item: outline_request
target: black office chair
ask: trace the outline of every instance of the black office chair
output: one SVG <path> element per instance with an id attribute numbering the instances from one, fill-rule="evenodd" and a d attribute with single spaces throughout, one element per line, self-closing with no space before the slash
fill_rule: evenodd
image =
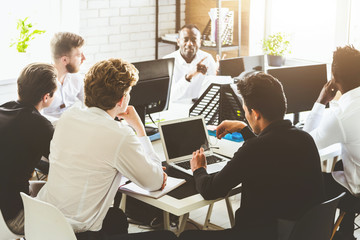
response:
<path id="1" fill-rule="evenodd" d="M 36 166 L 34 170 L 37 178 L 37 180 L 46 180 L 49 172 L 49 162 L 44 160 L 40 160 L 38 164 Z"/>
<path id="2" fill-rule="evenodd" d="M 332 199 L 318 205 L 311 209 L 302 216 L 298 221 L 294 222 L 289 221 L 285 220 L 278 220 L 278 240 L 329 240 L 331 237 L 333 228 L 336 209 L 340 200 L 345 194 L 345 192 Z"/>
<path id="3" fill-rule="evenodd" d="M 354 196 L 349 194 L 339 205 L 338 208 L 340 209 L 340 213 L 338 218 L 337 219 L 335 224 L 334 227 L 331 240 L 332 239 L 341 223 L 346 213 L 356 214 L 355 215 L 355 219 L 359 216 L 360 210 L 360 198 L 358 198 Z M 358 229 L 359 229 L 359 227 L 354 221 L 354 231 Z"/>

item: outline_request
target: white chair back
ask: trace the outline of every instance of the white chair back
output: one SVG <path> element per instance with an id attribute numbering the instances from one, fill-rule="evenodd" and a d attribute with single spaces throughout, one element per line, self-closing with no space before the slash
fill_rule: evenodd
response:
<path id="1" fill-rule="evenodd" d="M 20 193 L 23 201 L 24 206 L 25 218 L 25 234 L 26 240 L 50 240 L 48 239 L 57 240 L 76 240 L 76 237 L 74 233 L 72 228 L 62 213 L 54 206 L 50 204 L 31 197 L 24 193 Z"/>
<path id="2" fill-rule="evenodd" d="M 3 217 L 1 210 L 0 211 L 0 240 L 9 240 L 22 238 L 24 236 L 20 235 L 14 234 L 8 227 Z"/>

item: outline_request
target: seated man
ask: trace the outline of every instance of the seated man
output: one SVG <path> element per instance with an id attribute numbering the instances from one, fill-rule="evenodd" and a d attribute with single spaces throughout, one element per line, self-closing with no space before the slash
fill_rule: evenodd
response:
<path id="1" fill-rule="evenodd" d="M 340 163 L 342 169 L 337 169 L 331 174 L 324 174 L 326 194 L 330 197 L 335 196 L 342 192 L 348 192 L 339 204 L 340 208 L 352 208 L 346 204 L 351 198 L 360 198 L 360 129 L 359 121 L 360 119 L 360 52 L 351 46 L 346 46 L 337 48 L 333 55 L 332 71 L 333 79 L 325 84 L 305 124 L 304 129 L 310 133 L 319 149 L 324 148 L 336 143 L 341 143 L 341 155 L 342 163 Z M 335 239 L 355 239 L 353 235 L 354 231 L 354 223 L 355 213 L 348 210 L 340 226 L 340 230 L 335 234 Z M 331 102 L 329 111 L 325 111 L 325 107 L 334 97 L 338 90 L 342 95 L 338 101 Z"/>
<path id="2" fill-rule="evenodd" d="M 51 106 L 43 111 L 44 115 L 52 121 L 57 120 L 65 110 L 72 106 L 75 102 L 79 101 L 84 102 L 83 77 L 78 74 L 80 66 L 85 59 L 82 49 L 85 40 L 80 36 L 76 34 L 68 32 L 59 32 L 54 35 L 51 41 L 51 51 L 54 65 L 58 72 L 58 82 L 57 80 L 58 91 L 55 93 L 54 100 Z"/>
<path id="3" fill-rule="evenodd" d="M 8 102 L 0 106 L 0 168 L 2 172 L 0 175 L 0 208 L 3 216 L 10 230 L 17 234 L 24 234 L 24 216 L 22 200 L 19 193 L 23 192 L 28 194 L 32 192 L 29 188 L 29 181 L 36 165 L 40 160 L 42 156 L 48 157 L 51 139 L 53 135 L 53 125 L 38 112 L 47 107 L 52 103 L 54 92 L 56 91 L 57 71 L 53 66 L 48 64 L 35 63 L 27 66 L 23 69 L 17 81 L 19 100 Z"/>
<path id="4" fill-rule="evenodd" d="M 233 228 L 222 231 L 189 231 L 182 234 L 181 239 L 277 239 L 277 219 L 296 221 L 310 208 L 324 201 L 324 193 L 319 154 L 315 144 L 310 135 L 294 127 L 289 120 L 283 120 L 286 109 L 286 102 L 281 83 L 270 75 L 263 73 L 257 73 L 239 81 L 238 88 L 243 100 L 243 107 L 245 111 L 245 116 L 252 130 L 252 132 L 243 121 L 224 121 L 217 127 L 216 132 L 218 138 L 222 138 L 228 133 L 239 132 L 243 135 L 245 142 L 234 155 L 232 159 L 221 171 L 214 175 L 209 175 L 206 170 L 206 159 L 202 148 L 193 153 L 191 164 L 197 190 L 206 199 L 214 199 L 225 196 L 234 187 L 242 182 L 241 206 L 235 213 L 235 224 Z"/>
<path id="5" fill-rule="evenodd" d="M 201 45 L 201 40 L 200 38 L 201 34 L 199 29 L 194 24 L 189 24 L 184 26 L 180 29 L 178 42 L 179 50 L 165 56 L 163 58 L 175 58 L 175 63 L 170 97 L 171 101 L 176 101 L 180 100 L 197 98 L 202 94 L 202 90 L 205 90 L 206 84 L 204 81 L 205 75 L 216 75 L 217 67 L 216 63 L 211 55 L 199 49 Z"/>
<path id="6" fill-rule="evenodd" d="M 88 108 L 83 108 L 79 105 L 75 105 L 64 113 L 57 124 L 51 146 L 49 159 L 51 163 L 48 181 L 38 194 L 39 198 L 56 206 L 65 216 L 77 234 L 78 239 L 102 239 L 109 234 L 102 230 L 103 222 L 119 186 L 121 176 L 125 176 L 133 182 L 149 191 L 158 190 L 166 184 L 166 175 L 163 171 L 160 160 L 154 151 L 139 117 L 132 106 L 128 106 L 131 88 L 138 82 L 138 71 L 132 64 L 120 59 L 109 59 L 96 63 L 85 76 L 85 103 Z M 126 120 L 129 125 L 123 122 L 115 121 L 115 117 Z M 114 222 L 110 224 L 121 224 Z"/>

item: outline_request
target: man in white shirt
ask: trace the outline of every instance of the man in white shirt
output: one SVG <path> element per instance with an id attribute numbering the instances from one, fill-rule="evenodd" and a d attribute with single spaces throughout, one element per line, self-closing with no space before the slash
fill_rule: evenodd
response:
<path id="1" fill-rule="evenodd" d="M 179 32 L 178 45 L 180 49 L 163 57 L 166 58 L 175 58 L 175 63 L 171 90 L 170 101 L 176 101 L 197 98 L 201 95 L 208 84 L 204 81 L 206 75 L 216 75 L 217 67 L 216 63 L 211 55 L 199 49 L 201 45 L 201 40 L 200 38 L 201 34 L 199 29 L 194 24 L 189 24 L 182 27 Z"/>
<path id="2" fill-rule="evenodd" d="M 79 74 L 78 74 L 80 66 L 85 59 L 82 48 L 84 44 L 84 39 L 80 36 L 76 34 L 68 32 L 57 32 L 52 39 L 50 45 L 54 65 L 58 72 L 58 79 L 57 88 L 52 105 L 43 111 L 44 115 L 49 118 L 50 121 L 54 121 L 60 118 L 61 114 L 78 101 L 84 102 L 83 77 Z"/>
<path id="3" fill-rule="evenodd" d="M 346 209 L 352 206 L 346 206 L 347 199 L 355 198 L 360 201 L 360 101 L 360 52 L 351 46 L 346 46 L 337 48 L 333 55 L 332 72 L 333 77 L 323 88 L 304 126 L 304 130 L 309 132 L 313 137 L 318 148 L 321 149 L 336 143 L 341 143 L 341 156 L 343 167 L 340 171 L 335 170 L 332 175 L 328 174 L 325 178 L 326 189 L 329 196 L 334 196 L 341 192 L 347 191 L 347 194 L 340 203 L 340 208 Z M 347 211 L 336 237 L 339 239 L 356 239 L 353 237 L 354 227 L 354 213 Z M 338 90 L 342 95 L 338 101 L 332 101 Z M 330 101 L 330 107 L 329 111 L 325 111 L 325 107 Z"/>
<path id="4" fill-rule="evenodd" d="M 119 186 L 121 177 L 124 176 L 133 182 L 147 190 L 158 190 L 166 185 L 166 174 L 162 171 L 161 161 L 154 151 L 139 117 L 132 106 L 128 106 L 131 88 L 138 81 L 138 71 L 132 64 L 120 59 L 110 59 L 96 63 L 86 75 L 84 83 L 86 109 L 79 105 L 75 105 L 63 114 L 58 123 L 50 147 L 50 154 L 49 159 L 51 163 L 48 181 L 38 194 L 39 198 L 56 206 L 65 216 L 77 234 L 78 239 L 106 239 L 108 233 L 101 231 L 104 219 L 111 205 Z M 123 119 L 128 123 L 114 121 L 115 117 Z"/>

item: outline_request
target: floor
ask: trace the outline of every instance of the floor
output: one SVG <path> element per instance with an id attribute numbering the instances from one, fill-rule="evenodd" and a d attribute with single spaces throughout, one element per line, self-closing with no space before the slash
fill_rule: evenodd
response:
<path id="1" fill-rule="evenodd" d="M 230 228 L 229 218 L 228 218 L 226 206 L 225 201 L 220 201 L 216 203 L 215 202 L 214 206 L 211 219 L 211 223 L 215 224 L 223 228 Z M 188 221 L 187 226 L 186 224 L 186 229 L 194 229 L 203 226 L 207 211 L 207 207 L 202 208 L 195 210 L 197 211 L 190 212 L 190 219 L 193 221 Z M 129 233 L 143 232 L 148 231 L 152 231 L 154 230 L 148 227 L 132 224 L 130 224 L 129 229 Z M 234 211 L 239 208 L 240 204 L 241 193 L 230 198 Z M 360 240 L 360 228 L 354 232 L 355 237 Z M 356 220 L 356 224 L 360 225 L 360 215 Z M 175 231 L 177 229 L 171 229 Z"/>

